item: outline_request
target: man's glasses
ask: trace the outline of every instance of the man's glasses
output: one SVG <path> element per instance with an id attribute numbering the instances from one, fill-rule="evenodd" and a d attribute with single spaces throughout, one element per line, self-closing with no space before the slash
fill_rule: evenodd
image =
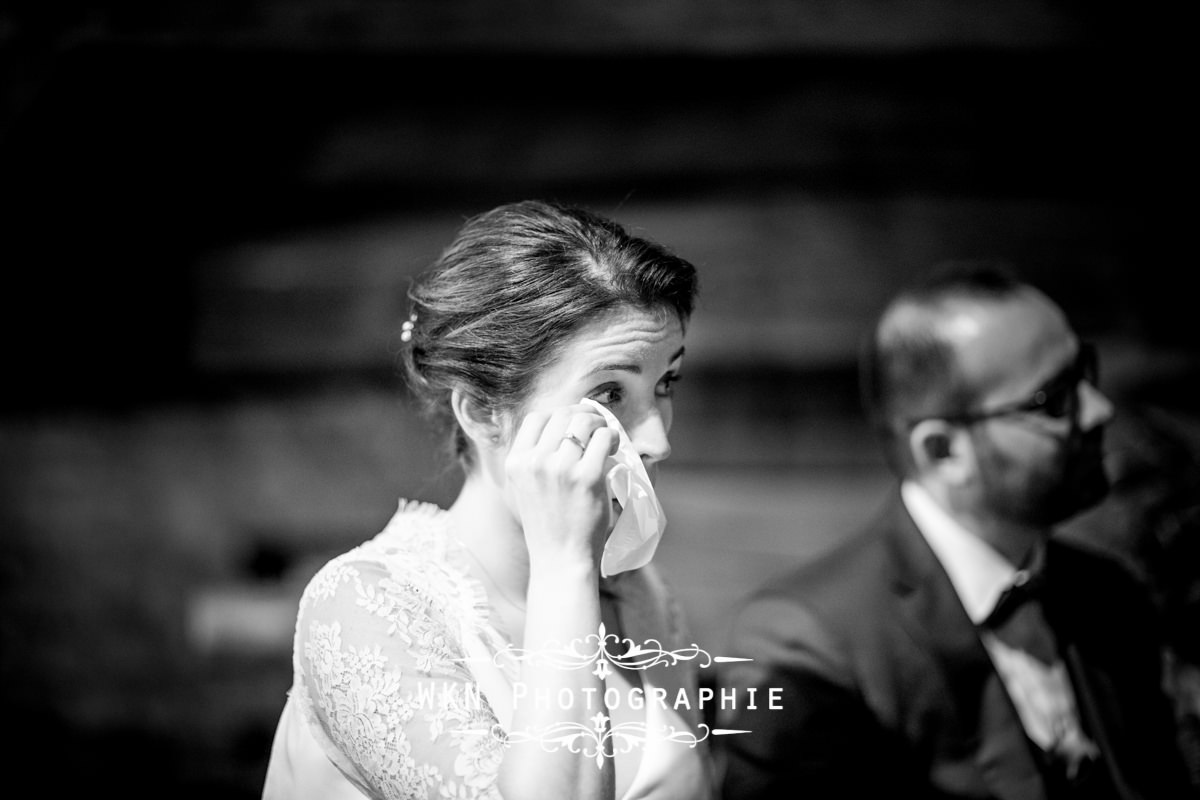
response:
<path id="1" fill-rule="evenodd" d="M 1050 418 L 1075 420 L 1079 410 L 1079 386 L 1084 380 L 1094 387 L 1098 385 L 1099 376 L 1097 352 L 1093 344 L 1081 341 L 1075 360 L 1026 399 L 989 409 L 926 416 L 925 419 L 941 419 L 960 424 L 970 424 L 992 418 L 1024 414 L 1040 414 Z"/>

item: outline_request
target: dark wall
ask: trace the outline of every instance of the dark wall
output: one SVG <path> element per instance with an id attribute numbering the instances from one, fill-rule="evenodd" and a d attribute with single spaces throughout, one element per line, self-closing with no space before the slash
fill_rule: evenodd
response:
<path id="1" fill-rule="evenodd" d="M 742 316 L 745 306 L 782 321 L 801 311 L 862 321 L 898 278 L 934 259 L 968 252 L 1015 258 L 1100 333 L 1127 332 L 1170 346 L 1188 339 L 1186 296 L 1177 291 L 1182 212 L 1163 180 L 1185 169 L 1175 104 L 1163 103 L 1140 70 L 1107 49 L 963 50 L 870 53 L 724 53 L 368 52 L 330 48 L 264 48 L 220 42 L 169 44 L 99 38 L 64 47 L 35 94 L 10 124 L 0 167 L 5 189 L 5 251 L 11 279 L 5 326 L 21 381 L 6 406 L 39 406 L 71 396 L 83 402 L 122 402 L 193 391 L 210 380 L 209 351 L 263 345 L 213 332 L 212 305 L 246 303 L 244 278 L 210 265 L 242 242 L 331 235 L 349 243 L 362 223 L 448 233 L 464 215 L 516 197 L 549 196 L 586 203 L 636 224 L 652 214 L 704 209 L 729 244 L 693 238 L 684 221 L 647 230 L 705 265 L 715 286 L 713 321 Z M 331 301 L 327 275 L 261 277 L 289 283 L 264 289 L 292 293 L 265 308 L 284 339 L 311 322 L 328 337 L 355 337 L 359 331 L 327 330 L 331 316 L 353 317 L 362 303 L 361 275 L 343 280 Z M 272 354 L 228 354 L 255 372 L 388 368 L 388 353 L 359 343 L 327 342 L 324 349 L 357 348 L 350 356 L 313 354 L 302 341 L 285 365 Z M 857 307 L 845 309 L 841 287 L 796 276 L 814 262 L 854 286 Z M 432 256 L 438 239 L 427 234 L 391 279 L 391 290 Z M 341 275 L 360 266 L 352 254 L 320 268 Z M 803 362 L 813 345 L 800 340 L 788 362 Z M 785 287 L 782 298 L 757 291 L 764 281 Z"/>

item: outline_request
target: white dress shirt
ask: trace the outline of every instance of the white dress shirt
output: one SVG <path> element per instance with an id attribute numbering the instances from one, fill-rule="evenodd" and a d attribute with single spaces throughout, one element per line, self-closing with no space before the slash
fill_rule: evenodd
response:
<path id="1" fill-rule="evenodd" d="M 979 626 L 989 615 L 1003 591 L 1010 586 L 1028 580 L 1028 571 L 1018 569 L 982 539 L 965 529 L 941 509 L 925 489 L 913 482 L 903 482 L 901 489 L 902 500 L 921 533 L 945 570 L 970 620 L 976 625 L 983 643 L 1015 706 L 1028 737 L 1044 750 L 1066 759 L 1068 774 L 1073 774 L 1083 759 L 1096 757 L 1100 751 L 1081 729 L 1071 682 L 1061 658 L 1049 665 L 1002 641 L 992 632 Z M 1044 556 L 1044 548 L 1035 555 L 1034 564 L 1039 563 Z"/>

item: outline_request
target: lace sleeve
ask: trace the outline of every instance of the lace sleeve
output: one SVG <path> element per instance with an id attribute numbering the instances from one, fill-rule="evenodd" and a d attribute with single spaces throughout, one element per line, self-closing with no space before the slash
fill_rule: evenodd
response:
<path id="1" fill-rule="evenodd" d="M 335 560 L 320 571 L 307 588 L 299 610 L 295 649 L 297 687 L 308 724 L 334 764 L 370 798 L 500 798 L 495 783 L 505 745 L 492 731 L 497 720 L 464 664 L 459 625 L 419 582 L 410 581 L 377 562 L 360 558 Z"/>

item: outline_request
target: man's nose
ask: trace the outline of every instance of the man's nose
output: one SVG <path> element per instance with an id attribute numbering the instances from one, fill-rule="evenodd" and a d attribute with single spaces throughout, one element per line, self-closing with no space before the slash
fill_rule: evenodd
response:
<path id="1" fill-rule="evenodd" d="M 1096 387 L 1088 381 L 1081 381 L 1078 388 L 1080 408 L 1078 413 L 1079 427 L 1083 430 L 1089 430 L 1103 425 L 1110 421 L 1114 414 L 1114 407 L 1112 402 Z"/>

